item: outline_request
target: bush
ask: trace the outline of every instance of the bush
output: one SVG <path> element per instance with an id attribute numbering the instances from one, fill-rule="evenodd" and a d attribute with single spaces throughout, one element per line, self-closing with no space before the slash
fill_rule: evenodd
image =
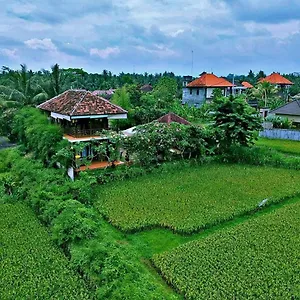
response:
<path id="1" fill-rule="evenodd" d="M 213 127 L 215 130 L 215 135 L 219 142 L 220 150 L 225 151 L 232 145 L 241 145 L 248 146 L 252 144 L 257 137 L 257 133 L 262 127 L 262 121 L 253 108 L 248 105 L 243 98 L 235 98 L 232 96 L 225 98 L 215 99 L 212 106 L 212 113 Z"/>
<path id="2" fill-rule="evenodd" d="M 257 165 L 267 165 L 277 167 L 281 167 L 299 170 L 300 168 L 300 158 L 294 157 L 288 157 L 283 154 L 271 149 L 262 148 L 258 147 L 251 147 L 253 148 L 238 146 L 233 146 L 228 149 L 227 153 L 219 157 L 222 162 L 237 163 L 243 163 Z"/>
<path id="3" fill-rule="evenodd" d="M 291 121 L 287 118 L 285 118 L 277 116 L 270 116 L 266 118 L 266 121 L 271 122 L 273 124 L 273 128 L 286 129 L 292 129 L 294 127 L 292 121 Z"/>
<path id="4" fill-rule="evenodd" d="M 32 152 L 35 158 L 41 159 L 45 165 L 50 165 L 52 156 L 56 153 L 58 144 L 61 142 L 63 134 L 61 129 L 58 125 L 50 124 L 46 116 L 38 110 L 34 108 L 23 108 L 15 115 L 13 123 L 13 128 L 12 132 L 17 138 L 18 142 L 24 145 L 26 152 Z"/>
<path id="5" fill-rule="evenodd" d="M 204 156 L 207 151 L 207 145 L 205 132 L 202 128 L 195 126 L 187 126 L 176 123 L 167 124 L 154 122 L 137 127 L 133 136 L 127 138 L 124 143 L 124 147 L 130 154 L 134 155 L 141 166 L 148 166 L 157 164 L 161 162 L 168 161 L 178 158 L 189 158 L 193 157 L 198 158 Z"/>

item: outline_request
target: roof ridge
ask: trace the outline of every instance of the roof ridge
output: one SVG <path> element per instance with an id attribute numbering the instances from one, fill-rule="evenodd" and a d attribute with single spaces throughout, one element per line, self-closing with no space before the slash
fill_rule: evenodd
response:
<path id="1" fill-rule="evenodd" d="M 70 114 L 70 116 L 72 116 L 79 104 L 83 101 L 87 94 L 88 93 L 90 92 L 86 91 L 85 92 L 85 93 L 82 97 L 74 107 Z"/>

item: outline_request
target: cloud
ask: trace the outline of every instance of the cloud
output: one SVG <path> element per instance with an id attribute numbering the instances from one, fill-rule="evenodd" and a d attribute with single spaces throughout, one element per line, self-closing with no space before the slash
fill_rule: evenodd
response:
<path id="1" fill-rule="evenodd" d="M 151 48 L 147 48 L 143 46 L 136 46 L 135 48 L 140 51 L 143 52 L 154 55 L 156 57 L 161 57 L 159 58 L 167 57 L 171 57 L 178 56 L 178 53 L 175 51 L 169 48 L 164 45 L 160 44 L 156 44 Z"/>
<path id="2" fill-rule="evenodd" d="M 253 0 L 224 0 L 224 2 L 227 6 L 239 20 L 246 21 L 252 21 L 260 23 L 270 24 L 274 24 L 283 22 L 287 22 L 293 20 L 299 20 L 300 16 L 300 4 L 299 0 L 273 0 L 269 1 Z"/>
<path id="3" fill-rule="evenodd" d="M 155 0 L 151 1 L 141 0 L 103 0 L 99 1 L 75 0 L 12 0 L 8 1 L 0 0 L 1 7 L 0 14 L 0 32 L 1 64 L 10 64 L 10 67 L 18 67 L 19 62 L 26 63 L 32 69 L 47 68 L 57 61 L 64 67 L 81 67 L 97 72 L 105 68 L 115 72 L 131 72 L 134 64 L 136 70 L 158 72 L 168 70 L 182 74 L 189 73 L 191 69 L 191 51 L 194 50 L 194 66 L 195 74 L 212 70 L 219 74 L 247 72 L 251 69 L 263 69 L 268 73 L 275 69 L 284 72 L 300 70 L 299 56 L 300 14 L 300 0 L 272 0 L 263 1 L 259 0 Z M 9 52 L 11 57 L 19 56 L 19 60 L 9 58 Z"/>
<path id="4" fill-rule="evenodd" d="M 26 46 L 32 49 L 37 49 L 42 50 L 53 51 L 57 50 L 57 48 L 54 44 L 51 39 L 47 38 L 41 39 L 34 38 L 29 40 L 28 40 L 24 42 Z"/>
<path id="5" fill-rule="evenodd" d="M 119 47 L 108 47 L 104 49 L 91 48 L 90 51 L 90 55 L 92 56 L 94 55 L 100 57 L 100 58 L 105 59 L 111 56 L 112 55 L 117 55 L 121 52 L 120 51 Z"/>
<path id="6" fill-rule="evenodd" d="M 17 51 L 17 49 L 9 49 L 3 48 L 1 49 L 0 47 L 0 55 L 8 57 L 8 58 L 13 60 L 18 58 Z"/>

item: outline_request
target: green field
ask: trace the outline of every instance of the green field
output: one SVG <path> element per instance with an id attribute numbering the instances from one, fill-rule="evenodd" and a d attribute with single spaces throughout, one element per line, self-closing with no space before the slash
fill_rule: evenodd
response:
<path id="1" fill-rule="evenodd" d="M 172 250 L 154 257 L 154 262 L 167 281 L 183 294 L 188 299 L 300 299 L 300 236 L 299 232 L 300 224 L 300 201 L 291 204 L 263 216 L 253 218 L 228 230 L 221 231 L 201 240 L 187 243 Z"/>
<path id="2" fill-rule="evenodd" d="M 112 224 L 125 231 L 134 231 L 152 227 L 163 227 L 172 229 L 178 232 L 191 233 L 210 226 L 215 225 L 239 215 L 244 214 L 257 208 L 259 203 L 269 197 L 268 203 L 277 202 L 282 196 L 287 196 L 300 191 L 299 181 L 300 175 L 298 171 L 283 169 L 277 169 L 269 167 L 261 167 L 238 165 L 221 165 L 215 164 L 202 166 L 177 168 L 165 174 L 153 174 L 125 182 L 110 184 L 106 186 L 101 186 L 98 190 L 99 199 L 96 203 L 97 208 L 103 213 Z"/>
<path id="3" fill-rule="evenodd" d="M 287 140 L 275 139 L 260 138 L 256 143 L 257 146 L 271 148 L 280 152 L 288 154 L 296 155 L 300 155 L 300 142 L 298 141 Z"/>
<path id="4" fill-rule="evenodd" d="M 39 223 L 29 208 L 20 204 L 0 204 L 0 211 L 0 291 L 1 299 L 92 299 L 92 294 L 88 290 L 83 280 L 80 279 L 76 273 L 71 270 L 65 257 L 59 250 L 54 247 L 46 230 Z"/>

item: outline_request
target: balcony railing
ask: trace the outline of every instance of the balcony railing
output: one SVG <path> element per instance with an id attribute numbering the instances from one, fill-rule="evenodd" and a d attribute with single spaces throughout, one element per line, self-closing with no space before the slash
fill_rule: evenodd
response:
<path id="1" fill-rule="evenodd" d="M 102 133 L 104 129 L 105 128 L 95 128 L 87 129 L 69 128 L 65 128 L 64 131 L 64 133 L 77 138 L 79 137 L 94 136 L 100 136 Z"/>

